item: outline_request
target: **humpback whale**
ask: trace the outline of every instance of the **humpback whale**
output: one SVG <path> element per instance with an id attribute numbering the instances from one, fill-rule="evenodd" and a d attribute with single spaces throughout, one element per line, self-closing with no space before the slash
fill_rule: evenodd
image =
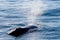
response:
<path id="1" fill-rule="evenodd" d="M 31 29 L 38 28 L 36 26 L 32 25 L 24 28 L 21 28 L 21 27 L 13 29 L 7 32 L 9 36 L 10 35 L 16 37 L 20 36 L 24 34 L 30 30 Z"/>

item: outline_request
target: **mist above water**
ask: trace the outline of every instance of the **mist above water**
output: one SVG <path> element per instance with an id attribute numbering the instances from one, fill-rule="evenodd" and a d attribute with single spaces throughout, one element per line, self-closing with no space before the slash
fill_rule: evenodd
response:
<path id="1" fill-rule="evenodd" d="M 35 1 L 33 2 L 29 2 L 28 5 L 30 9 L 30 12 L 29 10 L 27 17 L 29 25 L 30 24 L 36 24 L 36 19 L 37 15 L 41 15 L 40 16 L 42 15 L 46 5 L 41 1 Z"/>

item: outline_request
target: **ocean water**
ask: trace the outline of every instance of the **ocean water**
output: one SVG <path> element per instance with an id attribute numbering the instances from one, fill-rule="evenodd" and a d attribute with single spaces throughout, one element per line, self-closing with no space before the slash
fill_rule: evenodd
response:
<path id="1" fill-rule="evenodd" d="M 0 40 L 60 40 L 60 0 L 37 0 L 39 1 L 35 0 L 0 0 Z M 31 21 L 30 20 L 34 21 L 36 23 L 34 25 L 38 24 L 42 25 L 40 26 L 37 25 L 38 29 L 35 29 L 35 31 L 31 32 L 28 33 L 27 31 L 27 33 L 23 35 L 18 37 L 14 37 L 7 34 L 7 32 L 11 29 L 18 27 L 23 27 L 28 25 Z M 33 13 L 37 14 L 34 16 Z M 32 9 L 32 13 L 31 11 Z M 28 19 L 29 18 L 31 19 Z"/>

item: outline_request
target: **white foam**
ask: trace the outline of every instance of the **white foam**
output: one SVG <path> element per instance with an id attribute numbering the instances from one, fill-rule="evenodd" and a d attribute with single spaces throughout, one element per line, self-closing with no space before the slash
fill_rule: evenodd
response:
<path id="1" fill-rule="evenodd" d="M 16 30 L 16 29 L 17 28 L 13 29 L 7 32 L 9 34 Z"/>

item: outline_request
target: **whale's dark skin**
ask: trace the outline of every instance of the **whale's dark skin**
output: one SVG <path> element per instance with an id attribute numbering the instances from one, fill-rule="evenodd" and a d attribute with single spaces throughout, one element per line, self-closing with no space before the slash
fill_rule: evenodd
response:
<path id="1" fill-rule="evenodd" d="M 35 26 L 28 26 L 30 27 L 22 28 L 16 28 L 16 30 L 15 30 L 8 35 L 11 35 L 17 37 L 22 35 L 29 31 L 31 29 L 38 28 Z"/>

